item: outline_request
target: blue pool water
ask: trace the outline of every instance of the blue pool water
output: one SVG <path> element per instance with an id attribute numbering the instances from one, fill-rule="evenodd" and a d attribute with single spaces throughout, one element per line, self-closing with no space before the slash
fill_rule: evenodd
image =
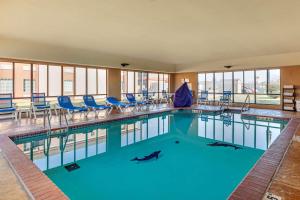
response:
<path id="1" fill-rule="evenodd" d="M 207 115 L 195 113 L 188 111 L 177 111 L 157 115 L 81 128 L 64 132 L 53 132 L 50 139 L 45 135 L 17 139 L 15 142 L 24 152 L 62 191 L 72 199 L 179 199 L 226 199 L 264 152 L 278 136 L 286 123 L 282 121 L 260 121 L 253 119 L 242 119 L 240 114 L 226 113 L 219 115 Z M 130 160 L 136 157 L 142 158 L 160 149 L 159 158 L 139 162 Z M 232 147 L 216 146 L 207 146 L 217 141 L 227 144 L 237 145 L 242 148 L 236 150 Z M 80 168 L 70 172 L 63 166 L 76 162 Z"/>

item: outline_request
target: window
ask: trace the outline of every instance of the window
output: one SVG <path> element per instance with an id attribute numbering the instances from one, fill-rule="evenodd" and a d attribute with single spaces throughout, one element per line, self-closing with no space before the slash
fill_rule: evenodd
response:
<path id="1" fill-rule="evenodd" d="M 128 76 L 128 80 L 127 78 L 128 84 L 127 82 L 128 86 L 127 91 L 129 93 L 134 93 L 134 72 L 130 71 L 127 72 Z"/>
<path id="2" fill-rule="evenodd" d="M 259 94 L 267 94 L 267 70 L 257 70 L 256 73 L 256 93 Z"/>
<path id="3" fill-rule="evenodd" d="M 135 93 L 141 93 L 142 91 L 142 83 L 143 79 L 142 78 L 143 73 L 141 72 L 135 72 Z"/>
<path id="4" fill-rule="evenodd" d="M 0 93 L 13 93 L 13 64 L 8 62 L 0 62 Z"/>
<path id="5" fill-rule="evenodd" d="M 13 83 L 12 79 L 0 79 L 0 94 L 12 93 L 13 91 Z"/>
<path id="6" fill-rule="evenodd" d="M 14 80 L 14 96 L 17 97 L 30 97 L 31 93 L 31 64 L 19 63 L 15 63 L 14 72 L 15 73 Z"/>
<path id="7" fill-rule="evenodd" d="M 58 96 L 62 95 L 62 93 L 61 88 L 62 90 L 61 83 L 62 85 L 61 77 L 62 75 L 61 70 L 61 66 L 59 66 L 49 65 L 49 96 Z"/>
<path id="8" fill-rule="evenodd" d="M 234 88 L 233 92 L 236 94 L 240 94 L 244 92 L 244 87 L 243 89 L 244 78 L 243 71 L 237 71 L 235 72 L 234 73 L 234 78 L 233 82 Z"/>
<path id="9" fill-rule="evenodd" d="M 198 88 L 199 92 L 206 90 L 205 89 L 205 73 L 200 73 L 202 74 L 198 74 Z"/>
<path id="10" fill-rule="evenodd" d="M 257 88 L 257 92 L 256 101 L 261 104 L 280 104 L 280 70 L 278 69 L 274 69 L 270 70 L 262 70 L 256 71 Z"/>
<path id="11" fill-rule="evenodd" d="M 215 93 L 223 93 L 223 73 L 215 73 Z"/>
<path id="12" fill-rule="evenodd" d="M 158 98 L 159 86 L 159 80 L 158 73 L 149 73 L 148 76 L 148 93 L 154 97 L 154 98 Z"/>
<path id="13" fill-rule="evenodd" d="M 75 69 L 76 75 L 75 79 L 76 89 L 76 95 L 85 95 L 86 93 L 86 68 L 76 67 L 76 71 Z"/>
<path id="14" fill-rule="evenodd" d="M 269 79 L 268 86 L 268 93 L 271 94 L 280 94 L 280 70 L 278 69 L 271 69 L 273 70 L 268 70 L 269 76 L 268 74 Z"/>
<path id="15" fill-rule="evenodd" d="M 74 83 L 73 85 L 74 79 L 74 67 L 65 67 L 64 65 L 63 70 L 63 94 L 66 95 L 74 95 Z"/>
<path id="16" fill-rule="evenodd" d="M 99 69 L 97 70 L 98 76 L 98 94 L 106 94 L 106 86 L 107 82 L 106 75 L 106 69 Z"/>
<path id="17" fill-rule="evenodd" d="M 128 86 L 127 81 L 127 71 L 121 71 L 121 93 L 123 94 L 127 93 L 127 84 Z"/>
<path id="18" fill-rule="evenodd" d="M 258 103 L 255 100 L 255 73 L 252 69 L 252 71 L 244 71 L 244 78 L 243 91 L 244 94 L 239 96 L 241 97 L 240 98 L 236 100 L 233 101 L 237 102 L 244 102 L 247 95 L 248 93 L 250 96 L 250 103 Z"/>
<path id="19" fill-rule="evenodd" d="M 232 79 L 233 73 L 231 72 L 224 72 L 224 91 L 233 91 L 232 86 L 233 82 L 232 84 Z"/>
<path id="20" fill-rule="evenodd" d="M 253 93 L 255 93 L 255 89 L 254 87 L 255 83 L 254 76 L 254 71 L 244 71 L 244 82 L 243 86 L 242 90 L 243 88 L 243 93 L 255 94 Z"/>
<path id="21" fill-rule="evenodd" d="M 169 92 L 169 75 L 167 74 L 159 74 L 159 97 L 162 97 L 162 92 Z"/>
<path id="22" fill-rule="evenodd" d="M 209 94 L 208 96 L 208 100 L 214 100 L 214 73 L 207 73 L 206 76 L 206 82 L 205 80 L 206 90 L 207 90 Z"/>
<path id="23" fill-rule="evenodd" d="M 40 93 L 45 93 L 45 95 L 49 94 L 47 92 L 48 78 L 47 65 L 43 65 L 35 64 L 33 66 L 33 81 L 37 83 L 38 84 L 35 84 L 33 88 L 33 92 Z"/>
<path id="24" fill-rule="evenodd" d="M 167 92 L 169 92 L 169 74 L 164 74 L 163 83 L 163 90 Z"/>
<path id="25" fill-rule="evenodd" d="M 71 80 L 64 80 L 64 95 L 68 95 L 73 94 L 73 81 Z"/>
<path id="26" fill-rule="evenodd" d="M 214 82 L 215 89 L 214 94 L 215 92 L 215 99 L 218 100 L 219 100 L 223 92 L 223 73 L 215 73 L 215 84 Z"/>
<path id="27" fill-rule="evenodd" d="M 88 75 L 88 94 L 91 94 L 92 95 L 97 93 L 97 72 L 95 68 L 89 68 L 87 69 Z"/>
<path id="28" fill-rule="evenodd" d="M 28 94 L 29 92 L 30 94 L 31 88 L 31 80 L 29 79 L 24 79 L 23 84 L 23 92 Z"/>
<path id="29" fill-rule="evenodd" d="M 244 102 L 248 94 L 250 97 L 250 103 L 267 104 L 280 104 L 280 69 L 269 69 L 267 70 L 251 70 L 241 71 L 227 72 L 205 73 L 198 73 L 198 84 L 199 94 L 203 90 L 207 90 L 209 93 L 209 100 L 218 100 L 223 91 L 232 91 L 233 95 L 233 102 Z"/>

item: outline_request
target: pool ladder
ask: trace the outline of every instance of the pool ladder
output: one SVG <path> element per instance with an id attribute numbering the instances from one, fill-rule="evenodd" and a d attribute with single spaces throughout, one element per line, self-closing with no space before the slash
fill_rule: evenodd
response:
<path id="1" fill-rule="evenodd" d="M 51 110 L 47 110 L 49 109 L 45 110 L 44 111 L 44 116 L 43 120 L 44 124 L 44 129 L 46 126 L 46 122 L 47 120 L 48 127 L 48 131 L 47 135 L 50 135 L 51 133 L 51 128 L 52 130 L 51 125 L 51 118 L 50 114 Z"/>
<path id="2" fill-rule="evenodd" d="M 249 110 L 250 104 L 250 96 L 248 93 L 247 95 L 241 109 L 241 112 L 244 112 Z"/>
<path id="3" fill-rule="evenodd" d="M 66 114 L 67 113 L 63 111 L 63 114 L 66 126 L 66 130 L 70 129 L 69 128 L 69 124 Z M 62 109 L 59 109 L 59 117 L 60 127 L 62 124 L 62 115 L 61 117 L 62 113 Z"/>

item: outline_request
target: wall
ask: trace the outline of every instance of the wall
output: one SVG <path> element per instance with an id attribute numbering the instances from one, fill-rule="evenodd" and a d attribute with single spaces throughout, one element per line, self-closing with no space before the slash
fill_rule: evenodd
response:
<path id="1" fill-rule="evenodd" d="M 170 88 L 170 92 L 175 92 L 182 84 L 182 80 L 184 80 L 188 79 L 189 86 L 191 86 L 191 90 L 193 91 L 193 95 L 195 98 L 193 99 L 196 99 L 198 90 L 198 84 L 197 73 L 193 72 L 189 72 L 191 73 L 177 73 L 171 74 L 170 79 L 170 83 L 171 87 Z"/>
<path id="2" fill-rule="evenodd" d="M 113 96 L 119 99 L 121 99 L 121 70 L 119 69 L 114 69 L 110 68 L 112 69 L 108 69 L 107 74 L 107 95 L 109 96 Z"/>

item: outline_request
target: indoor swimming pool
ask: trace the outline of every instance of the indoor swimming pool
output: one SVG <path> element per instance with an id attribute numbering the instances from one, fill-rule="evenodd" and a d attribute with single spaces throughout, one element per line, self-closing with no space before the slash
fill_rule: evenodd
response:
<path id="1" fill-rule="evenodd" d="M 50 136 L 43 134 L 28 137 L 16 138 L 14 141 L 17 145 L 34 163 L 40 169 L 71 199 L 211 199 L 226 199 L 245 176 L 264 152 L 277 138 L 287 122 L 278 120 L 258 120 L 254 118 L 244 118 L 238 113 L 227 112 L 220 115 L 199 113 L 191 111 L 172 111 L 159 114 L 142 116 L 137 118 L 105 123 L 73 129 L 52 132 Z"/>

